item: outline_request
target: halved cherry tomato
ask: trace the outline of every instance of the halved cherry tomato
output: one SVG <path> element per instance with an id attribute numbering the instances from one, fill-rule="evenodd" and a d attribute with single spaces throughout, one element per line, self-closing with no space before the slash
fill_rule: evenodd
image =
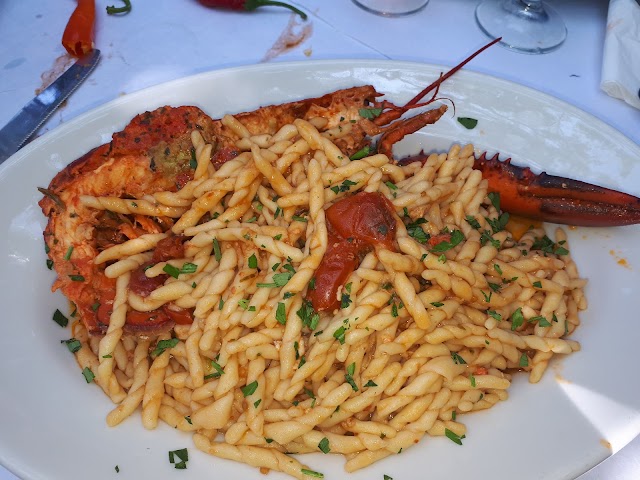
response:
<path id="1" fill-rule="evenodd" d="M 338 235 L 345 239 L 352 238 L 369 246 L 380 245 L 392 250 L 395 237 L 396 225 L 393 206 L 384 196 L 378 193 L 362 192 L 341 200 L 330 207 L 326 212 L 327 219 Z"/>
<path id="2" fill-rule="evenodd" d="M 358 266 L 359 257 L 375 246 L 381 246 L 394 250 L 396 225 L 394 210 L 392 204 L 382 194 L 362 192 L 336 202 L 325 212 L 329 227 L 328 248 L 315 274 L 315 288 L 308 291 L 307 296 L 316 311 L 331 310 L 338 308 L 340 304 L 338 293 L 348 278 Z"/>

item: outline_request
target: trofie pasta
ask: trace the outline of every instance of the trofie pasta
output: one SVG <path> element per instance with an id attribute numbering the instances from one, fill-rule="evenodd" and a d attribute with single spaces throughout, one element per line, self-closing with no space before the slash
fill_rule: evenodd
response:
<path id="1" fill-rule="evenodd" d="M 541 227 L 531 228 L 515 239 L 499 206 L 499 197 L 487 193 L 486 181 L 473 168 L 473 145 L 454 146 L 446 153 L 432 154 L 424 161 L 399 166 L 380 153 L 353 160 L 339 147 L 340 130 L 319 117 L 295 119 L 274 131 L 253 132 L 238 118 L 228 115 L 221 122 L 235 135 L 236 156 L 224 163 L 210 162 L 214 145 L 195 128 L 190 136 L 194 154 L 193 175 L 178 188 L 153 188 L 146 196 L 81 195 L 76 206 L 96 216 L 108 212 L 137 219 L 131 228 L 150 222 L 163 228 L 149 228 L 92 252 L 92 263 L 104 269 L 104 283 L 115 286 L 109 305 L 97 304 L 98 318 L 108 319 L 98 336 L 79 321 L 72 329 L 81 346 L 75 353 L 79 366 L 96 374 L 94 380 L 116 404 L 105 418 L 114 427 L 139 410 L 145 428 L 154 429 L 160 420 L 192 435 L 196 447 L 210 455 L 288 474 L 299 479 L 322 476 L 321 466 L 305 465 L 303 457 L 289 454 L 315 452 L 344 455 L 346 472 L 356 471 L 412 446 L 426 436 L 445 436 L 460 444 L 466 435 L 462 414 L 489 408 L 506 399 L 513 372 L 526 371 L 532 384 L 539 381 L 553 356 L 578 351 L 580 344 L 567 338 L 579 325 L 578 312 L 587 306 L 581 279 L 560 228 L 549 238 Z M 340 210 L 340 219 L 372 204 L 374 198 L 385 212 L 368 242 L 339 233 L 346 227 L 363 234 L 361 225 L 340 225 L 333 212 Z M 359 245 L 341 264 L 354 264 L 332 290 L 320 275 L 341 244 Z M 168 328 L 143 329 L 147 321 Z M 139 330 L 128 331 L 126 325 L 139 321 Z M 333 307 L 322 309 L 321 293 Z"/>

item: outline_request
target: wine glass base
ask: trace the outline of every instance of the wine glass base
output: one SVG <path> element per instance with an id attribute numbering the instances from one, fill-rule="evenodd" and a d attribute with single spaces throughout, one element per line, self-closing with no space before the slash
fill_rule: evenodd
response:
<path id="1" fill-rule="evenodd" d="M 430 0 L 352 0 L 354 4 L 355 4 L 366 11 L 385 17 L 400 17 L 416 13 L 425 8 L 429 1 Z"/>
<path id="2" fill-rule="evenodd" d="M 536 54 L 547 53 L 559 47 L 566 40 L 567 29 L 560 15 L 546 3 L 540 2 L 517 0 L 484 0 L 477 6 L 475 14 L 476 20 L 482 31 L 492 39 L 502 37 L 500 45 L 515 51 L 523 53 Z"/>

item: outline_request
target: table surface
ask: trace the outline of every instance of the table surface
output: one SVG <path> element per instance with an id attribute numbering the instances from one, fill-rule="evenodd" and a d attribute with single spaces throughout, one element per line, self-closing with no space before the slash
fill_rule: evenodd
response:
<path id="1" fill-rule="evenodd" d="M 133 11 L 125 16 L 106 16 L 103 5 L 121 2 L 98 2 L 96 45 L 102 52 L 101 62 L 90 77 L 40 129 L 41 134 L 78 115 L 122 95 L 170 80 L 201 72 L 228 67 L 270 62 L 360 58 L 416 61 L 453 66 L 488 41 L 475 23 L 474 12 L 477 0 L 431 0 L 425 9 L 414 15 L 398 18 L 386 18 L 365 12 L 347 0 L 299 0 L 293 3 L 309 13 L 309 21 L 303 24 L 285 9 L 263 8 L 252 13 L 205 10 L 194 0 L 157 0 L 151 1 L 133 0 Z M 603 93 L 599 87 L 608 4 L 605 0 L 558 0 L 551 2 L 567 23 L 568 38 L 558 50 L 542 55 L 525 55 L 496 46 L 476 58 L 466 68 L 526 85 L 570 103 L 601 119 L 640 145 L 640 111 Z M 0 2 L 0 31 L 4 33 L 0 52 L 0 125 L 4 125 L 40 89 L 58 76 L 71 62 L 59 41 L 75 1 L 64 2 Z M 640 439 L 636 440 L 582 476 L 579 480 L 623 480 L 640 478 Z M 288 48 L 277 48 L 279 38 L 288 31 L 299 38 Z M 15 476 L 0 466 L 0 480 L 16 480 Z"/>

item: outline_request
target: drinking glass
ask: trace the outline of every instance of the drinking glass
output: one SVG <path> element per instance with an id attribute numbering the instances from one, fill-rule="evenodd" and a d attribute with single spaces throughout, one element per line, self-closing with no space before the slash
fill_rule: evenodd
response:
<path id="1" fill-rule="evenodd" d="M 492 38 L 502 37 L 500 44 L 516 51 L 533 54 L 546 53 L 559 47 L 565 40 L 567 32 L 564 22 L 558 13 L 546 3 L 541 0 L 483 0 L 476 8 L 475 14 L 477 22 L 484 33 Z"/>
<path id="2" fill-rule="evenodd" d="M 418 12 L 428 4 L 429 0 L 353 0 L 354 3 L 365 10 L 369 12 L 384 16 L 392 17 L 408 15 Z"/>

